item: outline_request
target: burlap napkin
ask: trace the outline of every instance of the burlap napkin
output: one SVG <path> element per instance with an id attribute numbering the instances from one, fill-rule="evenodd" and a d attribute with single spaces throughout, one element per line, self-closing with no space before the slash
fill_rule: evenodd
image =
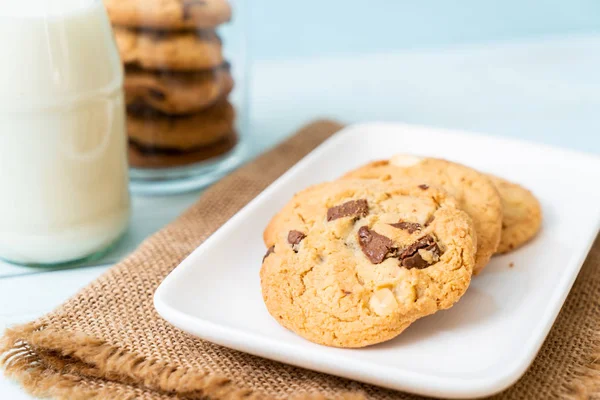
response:
<path id="1" fill-rule="evenodd" d="M 5 373 L 19 381 L 27 391 L 35 395 L 66 399 L 96 398 L 101 399 L 271 399 L 302 398 L 320 399 L 333 398 L 412 399 L 417 397 L 285 365 L 221 347 L 192 337 L 169 325 L 155 313 L 152 300 L 155 289 L 167 274 L 187 255 L 236 212 L 286 170 L 341 126 L 331 122 L 317 122 L 303 129 L 290 139 L 209 189 L 192 208 L 174 222 L 142 244 L 139 249 L 53 312 L 31 323 L 8 330 L 0 346 Z M 590 398 L 598 393 L 600 378 L 598 323 L 600 319 L 600 241 L 594 247 L 556 323 L 532 367 L 518 383 L 497 397 L 504 399 Z"/>

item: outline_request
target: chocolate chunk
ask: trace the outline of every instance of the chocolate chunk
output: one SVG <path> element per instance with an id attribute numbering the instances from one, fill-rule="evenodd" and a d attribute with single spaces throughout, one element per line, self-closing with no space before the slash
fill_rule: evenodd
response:
<path id="1" fill-rule="evenodd" d="M 340 218 L 349 216 L 364 217 L 368 215 L 368 203 L 366 199 L 355 200 L 349 201 L 341 205 L 333 207 L 328 209 L 327 214 L 327 221 L 331 221 Z"/>
<path id="2" fill-rule="evenodd" d="M 206 6 L 207 4 L 205 0 L 185 0 L 183 3 L 183 19 L 186 20 L 191 18 L 191 8 L 197 6 Z"/>
<path id="3" fill-rule="evenodd" d="M 159 90 L 151 88 L 151 89 L 148 90 L 148 94 L 152 97 L 158 100 L 162 100 L 161 101 L 166 99 L 166 94 L 163 92 Z"/>
<path id="4" fill-rule="evenodd" d="M 391 226 L 400 229 L 408 231 L 409 235 L 417 231 L 422 229 L 422 225 L 418 223 L 415 223 L 403 221 L 399 221 L 398 223 L 388 224 Z"/>
<path id="5" fill-rule="evenodd" d="M 393 246 L 392 240 L 370 229 L 366 226 L 362 226 L 358 231 L 358 240 L 362 250 L 366 257 L 374 264 L 379 264 L 388 256 L 395 254 L 396 250 Z"/>
<path id="6" fill-rule="evenodd" d="M 418 186 L 419 188 L 423 190 L 427 190 L 429 187 L 430 186 L 426 184 L 422 184 Z"/>
<path id="7" fill-rule="evenodd" d="M 269 247 L 266 253 L 263 258 L 263 263 L 267 257 L 271 254 L 274 253 L 274 247 L 276 246 L 272 245 L 273 246 Z"/>
<path id="8" fill-rule="evenodd" d="M 409 269 L 415 268 L 419 269 L 423 269 L 428 267 L 430 265 L 427 261 L 423 259 L 419 253 L 418 252 L 414 254 L 413 255 L 403 259 L 402 258 L 401 265 Z"/>
<path id="9" fill-rule="evenodd" d="M 419 239 L 404 250 L 402 252 L 399 257 L 401 265 L 409 269 L 413 268 L 422 269 L 427 267 L 432 264 L 427 260 L 424 259 L 419 252 L 421 249 L 432 253 L 432 257 L 435 258 L 439 257 L 440 253 L 439 247 L 431 235 L 427 235 Z"/>
<path id="10" fill-rule="evenodd" d="M 288 235 L 287 239 L 289 244 L 294 245 L 296 245 L 300 243 L 306 236 L 305 234 L 299 231 L 295 230 L 291 230 Z"/>

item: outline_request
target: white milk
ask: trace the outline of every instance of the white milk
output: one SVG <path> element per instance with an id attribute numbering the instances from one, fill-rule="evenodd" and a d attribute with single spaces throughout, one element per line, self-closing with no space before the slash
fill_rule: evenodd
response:
<path id="1" fill-rule="evenodd" d="M 54 264 L 83 258 L 104 249 L 118 238 L 126 228 L 129 216 L 129 205 L 124 108 L 122 90 L 123 73 L 107 17 L 100 0 L 3 0 L 0 9 L 0 179 L 0 257 L 14 262 L 36 264 Z"/>

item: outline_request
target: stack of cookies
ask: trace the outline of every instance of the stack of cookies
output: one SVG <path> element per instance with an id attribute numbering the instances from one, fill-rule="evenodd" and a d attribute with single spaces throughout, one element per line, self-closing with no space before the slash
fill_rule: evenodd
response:
<path id="1" fill-rule="evenodd" d="M 227 0 L 103 0 L 114 27 L 115 35 L 120 54 L 125 66 L 125 89 L 128 117 L 129 153 L 130 165 L 139 168 L 165 168 L 191 164 L 224 154 L 233 148 L 237 141 L 234 125 L 235 111 L 227 99 L 234 85 L 228 62 L 223 57 L 221 41 L 214 29 L 231 19 L 231 8 Z"/>
<path id="2" fill-rule="evenodd" d="M 479 172 L 466 166 L 440 159 L 399 155 L 390 159 L 373 162 L 349 172 L 337 181 L 322 183 L 299 192 L 270 222 L 264 232 L 264 240 L 267 250 L 261 269 L 261 282 L 263 298 L 269 312 L 281 325 L 314 342 L 336 347 L 362 347 L 388 340 L 398 335 L 416 320 L 454 305 L 468 289 L 472 276 L 483 271 L 493 255 L 509 252 L 523 245 L 535 236 L 541 226 L 541 205 L 530 191 L 506 180 Z"/>

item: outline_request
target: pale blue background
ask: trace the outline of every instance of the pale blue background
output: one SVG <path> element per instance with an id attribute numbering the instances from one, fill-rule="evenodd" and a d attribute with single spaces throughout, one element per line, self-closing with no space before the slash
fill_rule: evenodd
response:
<path id="1" fill-rule="evenodd" d="M 247 31 L 250 55 L 252 59 L 251 127 L 258 151 L 277 142 L 303 124 L 317 117 L 332 117 L 348 123 L 376 120 L 398 121 L 477 131 L 487 134 L 514 137 L 600 154 L 600 0 L 452 0 L 371 0 L 286 1 L 266 0 L 235 0 L 247 4 L 251 27 Z"/>
<path id="2" fill-rule="evenodd" d="M 357 54 L 373 52 L 443 47 L 468 43 L 485 43 L 491 41 L 512 41 L 537 37 L 600 32 L 600 0 L 369 0 L 292 0 L 237 0 L 249 2 L 252 25 L 251 36 L 253 57 L 257 60 Z"/>

